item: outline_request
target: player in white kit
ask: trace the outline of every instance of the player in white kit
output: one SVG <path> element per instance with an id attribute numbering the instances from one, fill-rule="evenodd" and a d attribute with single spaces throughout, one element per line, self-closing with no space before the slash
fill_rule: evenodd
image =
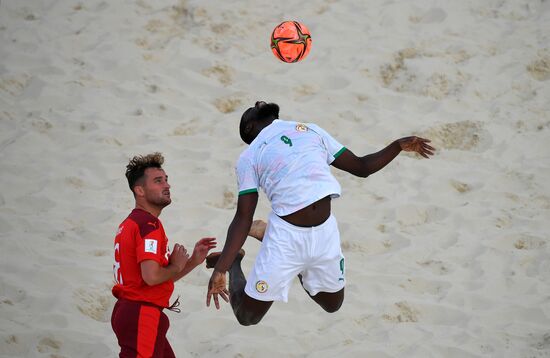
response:
<path id="1" fill-rule="evenodd" d="M 237 319 L 243 325 L 257 324 L 267 312 L 274 301 L 287 301 L 289 289 L 295 276 L 299 277 L 306 292 L 327 312 L 336 312 L 344 300 L 345 268 L 336 219 L 331 213 L 331 199 L 339 197 L 341 193 L 340 185 L 331 173 L 330 165 L 360 177 L 365 177 L 380 170 L 395 158 L 402 150 L 416 152 L 426 158 L 435 150 L 428 144 L 429 140 L 413 136 L 398 139 L 380 151 L 363 157 L 358 157 L 318 126 L 314 124 L 279 120 L 279 106 L 273 103 L 256 102 L 255 106 L 244 112 L 240 124 L 240 136 L 249 146 L 240 156 L 237 165 L 237 174 L 239 193 L 236 213 L 228 231 L 227 238 L 222 252 L 211 254 L 207 260 L 207 267 L 215 267 L 208 286 L 207 306 L 214 297 L 215 306 L 219 308 L 218 295 L 230 302 Z M 249 233 L 258 199 L 258 191 L 261 187 L 271 202 L 272 209 L 259 253 L 252 271 L 246 281 L 240 265 L 244 253 L 241 249 Z M 229 270 L 229 292 L 226 285 L 226 274 Z"/>

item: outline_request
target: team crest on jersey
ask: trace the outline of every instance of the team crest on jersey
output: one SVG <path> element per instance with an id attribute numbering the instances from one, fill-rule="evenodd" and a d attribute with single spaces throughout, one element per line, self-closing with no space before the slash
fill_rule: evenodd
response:
<path id="1" fill-rule="evenodd" d="M 151 239 L 145 239 L 145 252 L 150 253 L 157 254 L 157 240 Z"/>
<path id="2" fill-rule="evenodd" d="M 300 132 L 304 132 L 308 131 L 308 127 L 304 124 L 300 124 L 302 123 L 298 124 L 297 124 L 295 128 L 296 128 L 296 130 Z"/>
<path id="3" fill-rule="evenodd" d="M 265 293 L 268 289 L 268 284 L 264 281 L 261 280 L 256 282 L 256 290 L 260 293 Z"/>

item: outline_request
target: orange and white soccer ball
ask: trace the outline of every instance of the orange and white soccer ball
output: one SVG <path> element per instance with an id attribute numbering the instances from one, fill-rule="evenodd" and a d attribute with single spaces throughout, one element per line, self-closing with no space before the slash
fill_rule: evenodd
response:
<path id="1" fill-rule="evenodd" d="M 303 60 L 310 52 L 312 41 L 310 32 L 306 26 L 296 21 L 285 21 L 276 26 L 271 35 L 271 48 L 274 55 L 280 60 L 287 63 L 294 63 Z"/>

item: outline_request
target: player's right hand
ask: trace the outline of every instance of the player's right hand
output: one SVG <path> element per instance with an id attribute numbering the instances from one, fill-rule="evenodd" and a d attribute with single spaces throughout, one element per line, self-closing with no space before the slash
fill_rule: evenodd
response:
<path id="1" fill-rule="evenodd" d="M 182 271 L 186 265 L 188 260 L 189 260 L 189 255 L 186 250 L 184 246 L 176 243 L 173 248 L 169 258 L 169 263 L 175 265 L 179 270 L 177 271 Z"/>
<path id="2" fill-rule="evenodd" d="M 206 304 L 209 308 L 211 300 L 212 296 L 213 296 L 216 309 L 219 309 L 220 307 L 218 295 L 222 297 L 226 302 L 229 302 L 229 293 L 227 289 L 226 280 L 226 274 L 218 271 L 214 270 L 210 279 L 208 286 L 207 299 Z"/>

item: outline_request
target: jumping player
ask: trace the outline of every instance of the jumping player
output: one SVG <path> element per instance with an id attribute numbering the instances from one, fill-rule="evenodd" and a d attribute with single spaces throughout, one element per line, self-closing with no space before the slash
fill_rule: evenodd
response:
<path id="1" fill-rule="evenodd" d="M 180 279 L 204 261 L 208 251 L 216 246 L 215 238 L 203 238 L 196 243 L 190 258 L 184 246 L 176 243 L 170 253 L 167 239 L 162 223 L 158 218 L 163 208 L 171 203 L 169 179 L 162 168 L 164 158 L 159 152 L 143 156 L 136 156 L 127 164 L 126 177 L 135 199 L 135 208 L 120 225 L 114 241 L 114 249 L 115 263 L 113 267 L 115 283 L 111 293 L 118 299 L 112 312 L 111 323 L 121 349 L 118 357 L 159 357 L 170 358 L 175 356 L 166 336 L 170 321 L 162 309 L 168 308 L 179 312 L 177 300 L 169 307 L 169 301 L 174 289 L 174 282 Z"/>
<path id="2" fill-rule="evenodd" d="M 209 255 L 206 267 L 215 267 L 209 282 L 206 302 L 208 307 L 213 296 L 215 307 L 219 309 L 219 296 L 231 304 L 237 320 L 243 325 L 251 325 L 259 323 L 274 301 L 287 301 L 289 288 L 294 277 L 298 276 L 303 287 L 315 302 L 328 312 L 335 312 L 340 308 L 344 298 L 345 275 L 344 260 L 340 245 L 340 238 L 336 220 L 331 213 L 331 200 L 340 196 L 341 190 L 340 185 L 330 172 L 330 165 L 359 177 L 366 177 L 382 169 L 402 151 L 415 152 L 428 159 L 435 149 L 428 144 L 429 140 L 414 136 L 398 139 L 380 151 L 363 157 L 358 157 L 317 125 L 278 120 L 280 107 L 275 103 L 256 102 L 255 106 L 248 109 L 243 113 L 240 123 L 240 137 L 249 146 L 241 155 L 237 164 L 237 174 L 239 194 L 236 213 L 229 227 L 226 241 L 222 252 Z M 252 271 L 246 281 L 240 265 L 244 253 L 241 249 L 249 232 L 263 241 Z M 251 228 L 258 199 L 258 188 L 264 190 L 271 203 L 272 209 L 264 235 L 260 226 Z M 226 274 L 229 270 L 229 292 L 226 285 Z"/>

